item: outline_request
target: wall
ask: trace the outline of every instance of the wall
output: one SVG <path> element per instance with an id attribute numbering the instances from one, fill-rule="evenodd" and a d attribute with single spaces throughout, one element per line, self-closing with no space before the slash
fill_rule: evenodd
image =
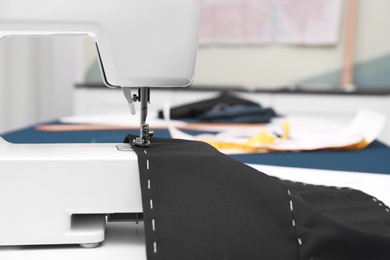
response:
<path id="1" fill-rule="evenodd" d="M 195 84 L 236 85 L 254 85 L 273 86 L 282 84 L 299 82 L 338 84 L 342 59 L 344 39 L 343 21 L 340 41 L 338 45 L 330 47 L 310 47 L 277 45 L 231 46 L 199 46 L 195 79 Z M 387 65 L 390 70 L 390 34 L 387 33 L 387 29 L 390 25 L 390 0 L 359 0 L 358 18 L 355 55 L 356 59 L 355 81 L 357 85 L 390 86 L 390 73 L 382 73 L 379 79 L 375 72 Z M 87 43 L 87 49 L 89 53 L 86 57 L 86 63 L 88 67 L 86 78 L 86 82 L 102 82 L 94 51 L 90 50 L 94 45 Z"/>
<path id="2" fill-rule="evenodd" d="M 38 122 L 55 119 L 61 116 L 70 115 L 72 112 L 73 88 L 75 83 L 81 82 L 83 77 L 83 61 L 82 57 L 83 45 L 80 39 L 73 37 L 62 37 L 55 38 L 36 38 L 14 37 L 6 38 L 0 41 L 0 133 L 24 127 Z"/>
<path id="3" fill-rule="evenodd" d="M 37 92 L 32 88 L 27 88 L 27 85 L 35 83 L 34 73 L 34 69 L 30 67 L 29 61 L 34 59 L 34 42 L 30 39 L 19 40 L 13 39 L 2 40 L 1 44 L 2 52 L 1 58 L 3 66 L 0 72 L 0 76 L 2 79 L 2 84 L 0 87 L 2 90 L 2 109 L 1 111 L 2 125 L 0 126 L 2 131 L 8 130 L 9 128 L 21 126 L 25 122 L 30 122 L 36 118 L 36 114 L 30 109 L 37 107 Z"/>
<path id="4" fill-rule="evenodd" d="M 326 73 L 339 71 L 342 65 L 342 58 L 344 43 L 344 29 L 343 27 L 340 42 L 337 46 L 329 47 L 272 46 L 264 46 L 250 47 L 246 46 L 232 47 L 213 46 L 215 47 L 200 46 L 197 64 L 196 83 L 230 84 L 266 85 L 283 84 L 293 82 L 309 81 L 313 76 L 318 77 Z M 390 34 L 386 33 L 386 28 L 390 26 L 390 0 L 360 0 L 357 17 L 358 21 L 356 36 L 356 64 L 366 63 L 390 54 Z M 330 78 L 334 83 L 338 83 L 337 74 Z M 386 83 L 390 86 L 390 79 Z M 390 60 L 388 66 L 390 71 Z"/>
<path id="5" fill-rule="evenodd" d="M 1 72 L 5 71 L 5 60 L 1 58 L 5 56 L 5 49 L 0 46 L 0 132 L 4 131 L 5 129 L 5 108 L 6 110 L 5 103 L 5 77 Z"/>

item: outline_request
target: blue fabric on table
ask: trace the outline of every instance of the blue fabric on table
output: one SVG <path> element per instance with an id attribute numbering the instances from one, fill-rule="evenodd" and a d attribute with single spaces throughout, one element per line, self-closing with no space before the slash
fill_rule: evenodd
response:
<path id="1" fill-rule="evenodd" d="M 34 127 L 30 127 L 4 134 L 2 137 L 9 142 L 17 144 L 26 143 L 28 144 L 33 143 L 122 143 L 124 137 L 130 134 L 139 134 L 139 130 L 136 129 L 132 130 L 102 130 L 80 131 L 68 131 L 58 132 L 42 131 L 38 131 Z M 170 136 L 168 130 L 155 130 L 155 134 L 160 137 L 164 137 L 169 138 Z M 59 121 L 47 123 L 48 124 L 61 124 Z"/>
<path id="2" fill-rule="evenodd" d="M 321 151 L 299 152 L 291 152 L 269 153 L 254 154 L 232 155 L 233 158 L 245 163 L 270 165 L 292 167 L 313 168 L 318 169 L 335 170 L 365 172 L 390 174 L 390 148 L 379 141 L 375 141 L 365 149 L 350 151 Z M 121 143 L 127 134 L 138 134 L 140 130 L 105 130 L 83 131 L 50 132 L 36 131 L 34 127 L 30 127 L 2 135 L 4 139 L 12 143 Z M 155 137 L 168 138 L 170 137 L 168 130 L 155 130 Z M 192 134 L 200 133 L 196 131 L 186 131 Z M 59 122 L 50 122 L 53 124 L 59 124 Z"/>
<path id="3" fill-rule="evenodd" d="M 381 173 L 390 174 L 390 148 L 379 141 L 374 141 L 365 149 L 349 151 L 330 151 L 326 150 L 320 151 L 296 152 L 288 152 L 272 153 L 256 154 L 232 155 L 233 158 L 246 163 L 257 164 L 292 167 L 311 168 L 320 169 L 349 171 L 360 172 Z"/>

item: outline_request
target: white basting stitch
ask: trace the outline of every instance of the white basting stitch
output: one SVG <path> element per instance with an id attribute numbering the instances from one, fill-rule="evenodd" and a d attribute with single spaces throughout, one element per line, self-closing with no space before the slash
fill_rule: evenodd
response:
<path id="1" fill-rule="evenodd" d="M 291 196 L 291 192 L 288 188 L 287 190 L 288 194 L 290 198 L 289 202 L 290 206 L 290 208 L 292 215 L 292 225 L 295 231 L 296 236 L 297 236 L 298 244 L 301 245 L 302 245 L 302 241 L 297 235 L 296 227 L 296 223 L 294 218 L 293 205 L 292 199 Z"/>
<path id="2" fill-rule="evenodd" d="M 144 150 L 144 153 L 147 154 L 147 152 L 148 151 Z"/>
<path id="3" fill-rule="evenodd" d="M 152 219 L 152 230 L 155 231 L 155 219 Z"/>
<path id="4" fill-rule="evenodd" d="M 155 240 L 153 243 L 153 250 L 154 254 L 157 254 L 157 243 Z M 155 219 L 152 219 L 152 230 L 155 231 L 156 229 L 156 223 Z M 150 163 L 148 158 L 146 161 L 146 167 L 148 171 L 150 168 Z M 152 180 L 148 179 L 148 190 L 152 189 L 151 188 L 151 181 Z M 153 201 L 154 200 L 150 199 L 150 209 L 153 210 Z M 144 153 L 147 154 L 146 150 L 144 150 Z"/>
<path id="5" fill-rule="evenodd" d="M 157 244 L 155 241 L 153 244 L 154 249 L 154 253 L 157 253 Z"/>
<path id="6" fill-rule="evenodd" d="M 384 202 L 382 202 L 377 199 L 373 197 L 372 196 L 372 201 L 376 203 L 378 203 L 376 204 L 380 207 L 384 207 L 386 212 L 389 213 L 390 213 L 390 208 L 386 206 L 387 205 L 382 203 Z"/>

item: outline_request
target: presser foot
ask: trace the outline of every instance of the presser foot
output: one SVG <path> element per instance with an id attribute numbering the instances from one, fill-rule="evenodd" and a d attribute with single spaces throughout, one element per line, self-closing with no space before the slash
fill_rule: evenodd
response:
<path id="1" fill-rule="evenodd" d="M 149 147 L 150 145 L 150 138 L 153 137 L 154 133 L 153 131 L 149 130 L 149 125 L 144 123 L 141 128 L 141 136 L 139 137 L 137 137 L 133 140 L 132 144 L 139 147 Z"/>
<path id="2" fill-rule="evenodd" d="M 140 129 L 140 136 L 132 140 L 131 145 L 139 147 L 150 147 L 150 138 L 153 136 L 154 132 L 149 129 L 149 125 L 146 122 L 148 111 L 148 104 L 150 101 L 150 87 L 142 87 L 138 89 L 138 95 L 136 94 L 132 95 L 129 87 L 122 87 L 123 92 L 128 103 L 129 104 L 131 113 L 133 114 L 135 113 L 134 106 L 133 102 L 141 102 Z M 127 148 L 123 149 L 123 147 L 118 147 L 117 145 L 118 150 L 126 150 Z"/>

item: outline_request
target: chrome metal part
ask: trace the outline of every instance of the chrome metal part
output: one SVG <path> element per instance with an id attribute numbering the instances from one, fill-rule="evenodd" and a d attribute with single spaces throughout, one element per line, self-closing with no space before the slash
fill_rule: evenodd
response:
<path id="1" fill-rule="evenodd" d="M 117 146 L 116 146 L 119 152 L 120 151 L 133 151 L 133 149 L 132 149 L 130 144 L 128 143 L 120 143 L 122 144 L 117 144 Z"/>
<path id="2" fill-rule="evenodd" d="M 154 132 L 149 129 L 149 125 L 146 122 L 148 111 L 148 104 L 150 100 L 150 88 L 148 87 L 140 87 L 138 93 L 138 97 L 137 95 L 133 95 L 133 101 L 139 101 L 141 102 L 140 129 L 140 136 L 134 139 L 133 141 L 133 145 L 143 147 L 149 147 L 150 145 L 150 138 L 153 136 Z"/>

